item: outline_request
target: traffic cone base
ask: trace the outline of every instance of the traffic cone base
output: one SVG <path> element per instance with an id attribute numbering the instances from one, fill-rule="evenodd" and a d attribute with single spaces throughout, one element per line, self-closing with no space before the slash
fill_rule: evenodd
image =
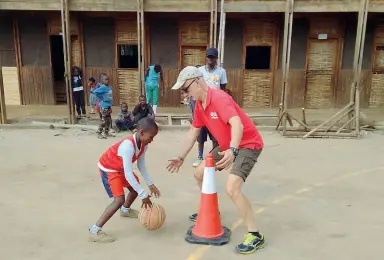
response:
<path id="1" fill-rule="evenodd" d="M 188 229 L 185 239 L 188 242 L 192 244 L 197 244 L 206 245 L 219 246 L 223 245 L 228 244 L 231 235 L 231 231 L 228 227 L 222 226 L 223 231 L 223 235 L 219 237 L 215 238 L 205 238 L 199 237 L 194 235 L 192 231 L 195 226 L 195 224 Z"/>
<path id="2" fill-rule="evenodd" d="M 187 232 L 185 240 L 190 243 L 194 244 L 217 245 L 217 246 L 227 244 L 230 240 L 231 230 L 221 225 L 221 221 L 218 206 L 218 199 L 215 184 L 215 167 L 212 154 L 208 154 L 206 157 L 201 196 L 200 205 L 196 224 L 190 227 Z"/>

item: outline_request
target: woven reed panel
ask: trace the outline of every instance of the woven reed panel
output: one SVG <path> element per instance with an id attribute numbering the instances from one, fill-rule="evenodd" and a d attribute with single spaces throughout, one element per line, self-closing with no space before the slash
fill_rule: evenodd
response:
<path id="1" fill-rule="evenodd" d="M 310 30 L 309 34 L 311 38 L 317 38 L 319 33 L 320 34 L 327 34 L 329 39 L 330 38 L 337 38 L 341 37 L 341 30 L 339 20 L 330 18 L 324 19 L 325 18 L 317 19 L 314 18 L 310 20 Z"/>
<path id="2" fill-rule="evenodd" d="M 307 87 L 305 99 L 306 108 L 331 108 L 332 88 L 332 75 L 328 75 L 311 73 L 307 77 Z"/>
<path id="3" fill-rule="evenodd" d="M 276 38 L 277 31 L 277 27 L 275 23 L 273 22 L 267 22 L 250 20 L 245 23 L 245 38 L 246 44 L 253 45 L 264 45 L 273 46 L 274 42 Z"/>
<path id="4" fill-rule="evenodd" d="M 271 94 L 271 90 L 272 72 L 263 72 L 248 70 L 244 70 L 243 89 L 243 107 L 270 107 Z"/>
<path id="5" fill-rule="evenodd" d="M 384 107 L 384 74 L 377 74 L 375 72 L 372 76 L 371 88 L 369 102 L 369 106 L 372 107 Z"/>
<path id="6" fill-rule="evenodd" d="M 2 75 L 4 87 L 5 104 L 8 105 L 21 105 L 21 99 L 20 94 L 19 83 L 18 72 L 17 67 L 1 67 L 0 66 Z"/>
<path id="7" fill-rule="evenodd" d="M 376 27 L 375 32 L 375 44 L 378 45 L 384 45 L 384 25 L 380 25 Z"/>
<path id="8" fill-rule="evenodd" d="M 81 56 L 80 43 L 78 38 L 76 37 L 72 37 L 71 40 L 71 62 L 72 66 L 76 66 L 81 67 Z"/>
<path id="9" fill-rule="evenodd" d="M 208 21 L 181 21 L 179 24 L 179 29 L 181 37 L 181 44 L 183 45 L 204 44 L 208 44 L 209 38 L 209 25 Z"/>
<path id="10" fill-rule="evenodd" d="M 308 65 L 308 71 L 331 71 L 333 70 L 336 54 L 337 42 L 336 40 L 330 41 L 319 41 L 313 40 L 309 42 Z"/>
<path id="11" fill-rule="evenodd" d="M 133 108 L 138 102 L 138 98 L 141 93 L 139 86 L 139 71 L 137 70 L 117 70 L 118 81 L 118 85 L 119 93 L 120 103 L 125 102 L 129 105 L 128 106 Z"/>
<path id="12" fill-rule="evenodd" d="M 188 66 L 192 66 L 203 65 L 206 63 L 205 58 L 205 56 L 206 50 L 202 48 L 193 48 L 183 47 L 182 52 L 182 61 L 183 67 Z"/>
<path id="13" fill-rule="evenodd" d="M 137 21 L 135 20 L 119 19 L 115 21 L 116 33 L 117 42 L 120 43 L 128 43 L 137 44 L 138 40 L 137 31 Z"/>
<path id="14" fill-rule="evenodd" d="M 47 25 L 48 35 L 58 35 L 63 32 L 62 31 L 61 17 L 60 15 L 56 15 L 54 16 L 50 16 L 47 20 Z M 76 18 L 72 17 L 71 19 L 70 17 L 70 34 L 73 35 L 77 35 L 79 34 L 79 30 L 78 25 Z"/>

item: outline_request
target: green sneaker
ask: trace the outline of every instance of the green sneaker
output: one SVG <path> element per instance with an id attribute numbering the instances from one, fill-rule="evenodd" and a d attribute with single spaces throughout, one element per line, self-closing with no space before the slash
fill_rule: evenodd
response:
<path id="1" fill-rule="evenodd" d="M 255 251 L 264 247 L 264 235 L 260 233 L 260 238 L 256 236 L 251 233 L 246 234 L 244 237 L 243 243 L 236 246 L 236 251 L 241 254 L 250 254 L 255 252 Z"/>

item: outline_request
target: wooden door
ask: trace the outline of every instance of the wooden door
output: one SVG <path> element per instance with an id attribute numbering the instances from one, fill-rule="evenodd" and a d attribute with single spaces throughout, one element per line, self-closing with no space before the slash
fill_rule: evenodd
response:
<path id="1" fill-rule="evenodd" d="M 309 39 L 307 54 L 308 59 L 307 64 L 307 77 L 305 99 L 306 108 L 328 108 L 332 107 L 333 100 L 334 84 L 336 62 L 337 54 L 338 40 L 336 39 L 319 40 L 315 39 Z"/>
<path id="2" fill-rule="evenodd" d="M 371 87 L 370 91 L 369 104 L 370 107 L 384 107 L 384 25 L 376 27 L 375 33 L 373 53 L 374 58 L 373 62 Z"/>
<path id="3" fill-rule="evenodd" d="M 251 108 L 266 108 L 271 107 L 273 87 L 273 79 L 277 63 L 278 37 L 278 26 L 274 21 L 252 20 L 247 20 L 244 26 L 243 51 L 244 55 L 243 56 L 244 72 L 243 77 L 243 107 Z M 256 53 L 260 53 L 262 57 L 261 57 Z"/>
<path id="4" fill-rule="evenodd" d="M 140 75 L 138 65 L 138 63 L 132 66 L 130 64 L 129 66 L 121 64 L 120 58 L 128 53 L 132 56 L 131 54 L 136 53 L 138 49 L 137 20 L 133 19 L 117 19 L 115 22 L 115 28 L 116 44 L 115 48 L 116 52 L 116 64 L 117 72 L 118 92 L 119 96 L 118 99 L 120 103 L 126 102 L 131 109 L 138 103 L 139 95 L 141 94 L 141 90 L 139 84 Z M 145 58 L 145 53 L 141 55 Z"/>

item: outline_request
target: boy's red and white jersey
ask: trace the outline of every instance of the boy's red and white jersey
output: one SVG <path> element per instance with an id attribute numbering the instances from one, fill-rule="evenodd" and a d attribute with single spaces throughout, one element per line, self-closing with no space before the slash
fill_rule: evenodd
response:
<path id="1" fill-rule="evenodd" d="M 134 152 L 133 155 L 132 159 L 132 163 L 136 162 L 140 156 L 144 153 L 146 147 L 142 146 L 140 150 L 138 151 L 136 142 L 135 137 L 135 135 L 131 135 L 126 138 L 123 139 L 113 145 L 104 152 L 100 158 L 98 164 L 99 168 L 107 172 L 124 172 L 123 159 L 118 155 L 118 151 L 121 144 L 125 141 L 129 141 L 132 143 Z"/>

